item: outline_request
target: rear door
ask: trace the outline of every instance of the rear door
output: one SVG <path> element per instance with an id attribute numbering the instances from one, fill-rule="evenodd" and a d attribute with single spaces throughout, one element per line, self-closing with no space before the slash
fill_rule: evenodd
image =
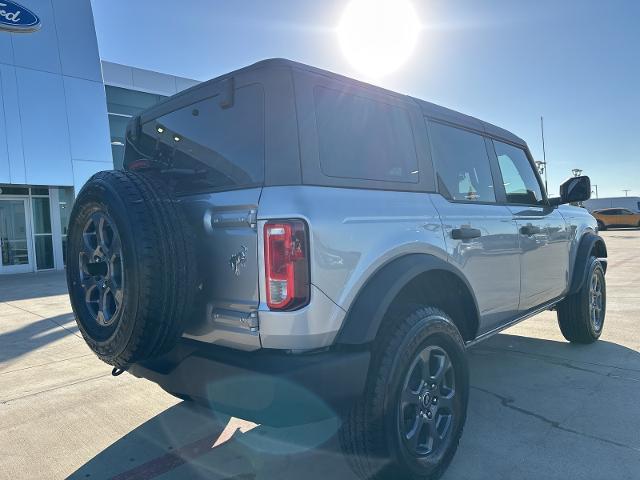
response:
<path id="1" fill-rule="evenodd" d="M 541 305 L 563 294 L 568 284 L 569 266 L 569 237 L 566 222 L 557 209 L 547 205 L 540 180 L 526 151 L 519 146 L 496 140 L 492 140 L 493 146 L 502 179 L 501 184 L 504 191 L 507 206 L 517 227 L 520 246 L 521 278 L 520 310 L 525 311 Z"/>
<path id="2" fill-rule="evenodd" d="M 429 120 L 428 125 L 439 195 L 433 195 L 433 202 L 442 219 L 449 260 L 461 270 L 473 289 L 479 308 L 481 334 L 491 330 L 517 315 L 519 305 L 520 283 L 520 266 L 517 230 L 510 210 L 499 202 L 495 187 L 496 171 L 489 158 L 487 142 L 483 136 L 472 131 Z"/>

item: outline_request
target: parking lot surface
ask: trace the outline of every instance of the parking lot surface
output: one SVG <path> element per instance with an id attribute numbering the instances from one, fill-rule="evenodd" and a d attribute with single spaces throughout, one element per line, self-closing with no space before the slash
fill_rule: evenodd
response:
<path id="1" fill-rule="evenodd" d="M 115 478 L 120 480 L 205 478 L 216 479 L 354 479 L 340 453 L 335 436 L 337 420 L 292 428 L 274 429 L 224 417 L 173 398 L 154 385 L 126 374 L 113 379 L 110 367 L 98 360 L 84 343 L 73 321 L 62 272 L 0 277 L 0 479 L 64 478 L 89 479 Z M 602 340 L 591 346 L 569 345 L 560 334 L 553 312 L 544 312 L 469 350 L 472 385 L 467 425 L 457 454 L 444 479 L 640 479 L 640 230 L 622 229 L 603 232 L 609 251 L 607 314 Z"/>

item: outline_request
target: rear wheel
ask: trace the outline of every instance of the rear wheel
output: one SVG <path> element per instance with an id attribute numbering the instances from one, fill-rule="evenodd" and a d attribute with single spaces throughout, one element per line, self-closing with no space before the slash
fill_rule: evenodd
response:
<path id="1" fill-rule="evenodd" d="M 602 221 L 598 220 L 597 221 L 597 226 L 599 231 L 603 231 L 606 230 L 606 226 Z"/>
<path id="2" fill-rule="evenodd" d="M 363 479 L 377 478 L 436 479 L 442 475 L 455 454 L 466 418 L 469 385 L 468 368 L 463 340 L 449 317 L 437 308 L 421 307 L 391 322 L 392 328 L 382 333 L 374 348 L 372 364 L 365 393 L 346 421 L 341 431 L 341 442 L 348 461 L 356 473 Z"/>
<path id="3" fill-rule="evenodd" d="M 563 335 L 569 342 L 586 344 L 595 342 L 601 335 L 604 324 L 606 309 L 606 287 L 604 271 L 600 262 L 594 256 L 589 259 L 589 267 L 587 276 L 580 290 L 562 301 L 558 306 L 557 311 L 558 322 Z"/>

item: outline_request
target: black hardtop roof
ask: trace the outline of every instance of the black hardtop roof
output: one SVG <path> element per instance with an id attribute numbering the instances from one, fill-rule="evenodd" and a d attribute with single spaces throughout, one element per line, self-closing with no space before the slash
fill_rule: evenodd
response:
<path id="1" fill-rule="evenodd" d="M 476 118 L 417 98 L 402 94 L 363 82 L 349 77 L 298 62 L 282 58 L 272 58 L 263 60 L 247 66 L 222 75 L 194 86 L 158 104 L 159 106 L 170 100 L 183 96 L 204 86 L 222 81 L 240 73 L 255 70 L 265 70 L 284 67 L 328 77 L 357 86 L 400 98 L 413 100 L 419 106 L 425 116 L 452 123 L 488 134 L 522 146 L 527 146 L 525 141 L 507 130 Z M 148 112 L 155 110 L 154 106 Z"/>

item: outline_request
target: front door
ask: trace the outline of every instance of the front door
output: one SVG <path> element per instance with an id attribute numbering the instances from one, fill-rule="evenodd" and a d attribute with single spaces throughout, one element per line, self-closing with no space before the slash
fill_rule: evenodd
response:
<path id="1" fill-rule="evenodd" d="M 531 160 L 524 148 L 496 140 L 492 140 L 504 188 L 505 200 L 517 226 L 520 246 L 521 281 L 520 298 L 520 311 L 524 312 L 544 304 L 562 295 L 568 283 L 569 267 L 569 237 L 566 222 L 557 209 L 549 206 L 544 197 L 540 179 Z"/>
<path id="2" fill-rule="evenodd" d="M 565 220 L 556 208 L 537 206 L 509 206 L 517 225 L 520 239 L 521 261 L 521 291 L 520 310 L 525 311 L 541 305 L 563 294 L 568 283 L 569 267 L 568 232 Z"/>
<path id="3" fill-rule="evenodd" d="M 27 219 L 27 199 L 0 199 L 0 274 L 29 272 L 33 271 L 33 262 L 31 252 L 29 246 L 29 225 Z"/>
<path id="4" fill-rule="evenodd" d="M 640 215 L 631 211 L 627 209 L 621 209 L 622 216 L 621 217 L 621 224 L 628 226 L 635 227 L 640 226 Z"/>

